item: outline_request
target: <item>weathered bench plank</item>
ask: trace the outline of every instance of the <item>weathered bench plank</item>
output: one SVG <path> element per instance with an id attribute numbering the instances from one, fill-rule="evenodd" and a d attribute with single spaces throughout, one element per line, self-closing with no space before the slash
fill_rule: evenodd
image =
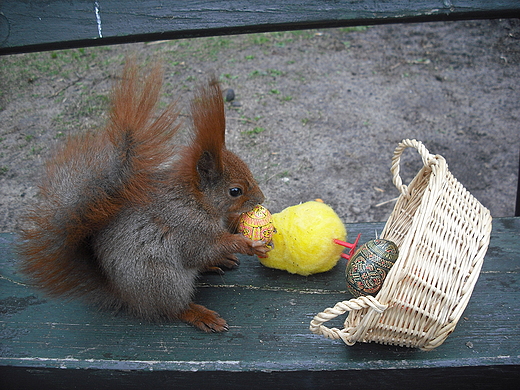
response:
<path id="1" fill-rule="evenodd" d="M 208 1 L 195 0 L 183 2 L 129 0 L 93 1 L 89 0 L 49 1 L 0 1 L 0 55 L 12 53 L 152 40 L 241 33 L 275 31 L 294 29 L 335 27 L 352 25 L 397 22 L 409 22 L 479 18 L 516 17 L 520 16 L 520 2 L 516 0 L 418 0 L 414 1 L 404 0 L 342 0 L 332 1 L 292 0 L 278 1 L 268 0 L 248 1 L 242 0 Z"/>
<path id="2" fill-rule="evenodd" d="M 484 388 L 505 388 L 520 379 L 520 249 L 519 245 L 520 218 L 503 218 L 494 221 L 491 241 L 482 272 L 469 304 L 454 333 L 438 348 L 429 352 L 375 344 L 357 344 L 352 347 L 311 334 L 307 328 L 313 315 L 349 296 L 345 291 L 343 263 L 328 273 L 304 277 L 262 267 L 255 258 L 243 257 L 241 267 L 222 276 L 206 275 L 201 278 L 197 301 L 219 312 L 230 324 L 229 332 L 221 334 L 205 334 L 182 323 L 149 324 L 123 315 L 117 316 L 91 308 L 77 301 L 68 302 L 46 298 L 27 284 L 16 270 L 13 249 L 16 235 L 0 234 L 0 388 L 12 388 L 35 385 L 58 387 L 73 383 L 80 388 L 110 388 L 160 384 L 194 386 L 201 381 L 213 388 L 243 388 L 244 382 L 252 389 L 284 384 L 283 388 L 313 388 L 322 384 L 328 388 L 343 388 L 347 385 L 369 384 L 386 388 L 416 388 L 418 381 L 428 379 L 420 388 L 433 388 L 441 384 L 456 384 L 460 390 L 478 384 Z M 362 241 L 370 239 L 384 226 L 380 223 L 348 224 L 351 238 L 362 232 Z M 342 319 L 332 324 L 341 328 Z"/>

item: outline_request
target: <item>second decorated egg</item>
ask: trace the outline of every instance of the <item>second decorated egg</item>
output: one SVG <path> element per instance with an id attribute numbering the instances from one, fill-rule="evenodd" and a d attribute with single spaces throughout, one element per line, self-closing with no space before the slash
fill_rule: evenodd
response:
<path id="1" fill-rule="evenodd" d="M 398 249 L 396 244 L 391 241 L 382 239 L 374 239 L 363 244 L 350 259 L 346 268 L 346 276 L 347 288 L 352 295 L 356 297 L 367 295 L 375 295 L 380 290 L 387 275 L 393 265 L 398 258 Z"/>

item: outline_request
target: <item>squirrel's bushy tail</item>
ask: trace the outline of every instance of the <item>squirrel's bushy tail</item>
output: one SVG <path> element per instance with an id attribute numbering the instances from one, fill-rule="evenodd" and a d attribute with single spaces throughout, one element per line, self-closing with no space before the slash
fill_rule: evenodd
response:
<path id="1" fill-rule="evenodd" d="M 22 263 L 20 268 L 50 295 L 79 295 L 103 288 L 106 284 L 103 274 L 91 253 L 89 238 L 110 221 L 124 206 L 146 203 L 158 180 L 158 170 L 172 159 L 175 152 L 172 139 L 178 128 L 177 122 L 178 114 L 173 104 L 155 119 L 154 110 L 159 100 L 163 74 L 158 65 L 142 80 L 139 69 L 134 61 L 129 61 L 125 67 L 121 81 L 113 88 L 112 105 L 108 123 L 104 130 L 71 137 L 64 144 L 46 164 L 44 177 L 40 187 L 40 200 L 28 213 L 18 250 Z"/>

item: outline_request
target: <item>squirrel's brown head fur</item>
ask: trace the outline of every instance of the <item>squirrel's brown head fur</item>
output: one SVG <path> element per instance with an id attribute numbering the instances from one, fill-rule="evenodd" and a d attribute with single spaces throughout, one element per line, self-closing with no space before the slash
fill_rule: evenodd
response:
<path id="1" fill-rule="evenodd" d="M 183 153 L 183 157 L 180 164 L 182 174 L 188 181 L 195 196 L 212 211 L 218 214 L 226 213 L 228 224 L 233 225 L 241 213 L 251 210 L 256 205 L 263 202 L 264 197 L 247 165 L 236 155 L 227 149 L 225 143 L 225 117 L 223 96 L 218 82 L 213 78 L 207 85 L 199 88 L 191 106 L 191 110 L 195 132 L 195 137 L 192 143 Z"/>

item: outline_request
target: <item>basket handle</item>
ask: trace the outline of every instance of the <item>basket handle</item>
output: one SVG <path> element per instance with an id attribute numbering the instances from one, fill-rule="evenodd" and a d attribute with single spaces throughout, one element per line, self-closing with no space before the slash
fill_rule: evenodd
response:
<path id="1" fill-rule="evenodd" d="M 403 184 L 400 175 L 400 160 L 401 156 L 406 148 L 411 147 L 416 148 L 420 155 L 421 155 L 424 166 L 431 165 L 431 162 L 435 160 L 435 156 L 429 153 L 428 149 L 423 145 L 423 143 L 414 139 L 405 139 L 399 143 L 394 152 L 394 155 L 392 159 L 391 170 L 393 177 L 393 182 L 396 187 L 404 196 L 408 196 L 408 186 Z"/>
<path id="2" fill-rule="evenodd" d="M 341 338 L 348 345 L 354 344 L 347 339 L 348 335 L 346 331 L 335 328 L 328 328 L 322 324 L 348 311 L 360 310 L 367 308 L 371 308 L 380 313 L 384 312 L 388 306 L 380 303 L 372 296 L 361 296 L 361 297 L 339 302 L 332 308 L 328 308 L 316 315 L 310 323 L 310 330 L 315 334 L 321 335 L 331 339 L 337 339 Z"/>

